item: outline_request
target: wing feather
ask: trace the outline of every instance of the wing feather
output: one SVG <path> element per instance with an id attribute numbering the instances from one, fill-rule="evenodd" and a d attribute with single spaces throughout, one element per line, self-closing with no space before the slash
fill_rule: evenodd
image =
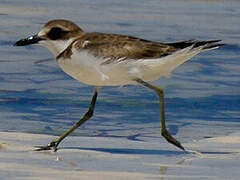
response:
<path id="1" fill-rule="evenodd" d="M 109 34 L 93 32 L 94 33 L 85 33 L 71 43 L 71 45 L 58 55 L 57 58 L 64 57 L 66 58 L 72 56 L 72 47 L 79 51 L 83 50 L 87 50 L 89 54 L 104 60 L 100 63 L 104 65 L 114 63 L 122 62 L 126 60 L 153 59 L 157 59 L 165 56 L 170 55 L 182 49 L 190 47 L 193 49 L 202 46 L 205 50 L 216 48 L 224 44 L 216 44 L 220 40 L 201 41 L 197 41 L 193 40 L 185 41 L 170 43 L 165 43 L 155 42 L 143 39 L 137 38 L 132 36 L 113 34 Z"/>
<path id="2" fill-rule="evenodd" d="M 119 35 L 115 34 L 93 33 L 86 33 L 84 36 L 79 38 L 75 44 L 74 47 L 79 50 L 87 50 L 91 54 L 96 57 L 102 57 L 105 61 L 101 64 L 108 64 L 112 63 L 127 60 L 150 59 L 159 58 L 171 54 L 178 49 L 167 44 L 154 42 L 142 39 L 137 38 L 132 36 Z"/>

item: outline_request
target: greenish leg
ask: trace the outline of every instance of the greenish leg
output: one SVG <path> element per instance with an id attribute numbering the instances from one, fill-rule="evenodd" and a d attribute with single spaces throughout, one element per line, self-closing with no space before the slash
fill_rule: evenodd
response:
<path id="1" fill-rule="evenodd" d="M 161 133 L 164 138 L 170 143 L 174 145 L 183 150 L 184 150 L 184 148 L 179 141 L 176 140 L 168 131 L 166 127 L 165 118 L 165 108 L 164 97 L 164 93 L 163 89 L 150 84 L 140 79 L 136 79 L 135 81 L 142 85 L 151 89 L 155 91 L 159 97 L 160 108 L 161 116 Z"/>
<path id="2" fill-rule="evenodd" d="M 38 148 L 34 150 L 36 151 L 49 150 L 54 149 L 52 150 L 57 151 L 57 147 L 63 139 L 67 137 L 70 134 L 76 129 L 92 117 L 93 115 L 96 102 L 98 93 L 98 88 L 95 88 L 94 94 L 92 98 L 90 106 L 88 110 L 83 117 L 68 130 L 63 134 L 55 140 L 51 142 L 46 146 L 35 146 Z"/>

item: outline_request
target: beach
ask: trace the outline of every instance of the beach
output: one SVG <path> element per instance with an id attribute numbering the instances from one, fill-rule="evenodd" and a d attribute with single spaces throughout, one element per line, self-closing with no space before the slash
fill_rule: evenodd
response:
<path id="1" fill-rule="evenodd" d="M 238 180 L 240 175 L 239 169 L 240 133 L 240 36 L 239 31 L 240 3 L 235 0 L 226 1 L 222 0 L 164 0 L 160 2 L 155 0 L 145 1 L 121 1 L 117 2 L 109 0 L 97 1 L 88 0 L 79 2 L 72 0 L 67 1 L 61 0 L 57 2 L 45 0 L 40 1 L 15 0 L 0 2 L 0 140 L 0 180 L 51 179 L 93 179 L 116 180 L 149 179 L 172 180 Z M 202 53 L 193 58 L 175 70 L 167 77 L 163 77 L 152 83 L 163 88 L 165 93 L 166 113 L 166 121 L 167 127 L 174 137 L 181 142 L 188 151 L 184 152 L 165 141 L 160 132 L 160 116 L 157 96 L 152 91 L 140 86 L 103 87 L 99 94 L 94 117 L 68 137 L 60 144 L 57 152 L 50 151 L 40 152 L 33 151 L 35 146 L 46 145 L 73 125 L 87 111 L 94 88 L 78 82 L 66 74 L 58 66 L 54 56 L 45 48 L 37 46 L 14 47 L 13 44 L 18 40 L 37 33 L 47 21 L 58 18 L 70 20 L 78 24 L 84 31 L 113 33 L 130 35 L 154 41 L 167 42 L 173 42 L 193 39 L 202 40 L 220 39 L 224 46 L 218 49 Z"/>

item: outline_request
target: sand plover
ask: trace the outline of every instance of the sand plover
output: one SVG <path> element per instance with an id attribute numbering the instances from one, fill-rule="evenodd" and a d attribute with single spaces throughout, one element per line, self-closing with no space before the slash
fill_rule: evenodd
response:
<path id="1" fill-rule="evenodd" d="M 14 46 L 23 46 L 33 44 L 39 44 L 46 47 L 55 55 L 57 62 L 64 72 L 81 82 L 88 85 L 92 85 L 96 87 L 88 110 L 82 118 L 67 131 L 55 140 L 44 146 L 39 146 L 37 150 L 48 150 L 52 149 L 56 151 L 59 144 L 63 139 L 92 117 L 100 87 L 105 86 L 120 86 L 130 84 L 140 84 L 155 91 L 159 98 L 161 117 L 161 134 L 168 142 L 183 150 L 184 148 L 179 141 L 174 138 L 167 129 L 165 121 L 164 92 L 162 88 L 153 85 L 148 82 L 152 81 L 169 74 L 176 68 L 194 56 L 203 51 L 219 48 L 222 44 L 217 44 L 221 40 L 198 41 L 193 40 L 169 43 L 165 43 L 155 42 L 127 35 L 101 33 L 97 32 L 85 32 L 77 25 L 71 21 L 60 19 L 48 21 L 39 33 L 16 42 Z"/>

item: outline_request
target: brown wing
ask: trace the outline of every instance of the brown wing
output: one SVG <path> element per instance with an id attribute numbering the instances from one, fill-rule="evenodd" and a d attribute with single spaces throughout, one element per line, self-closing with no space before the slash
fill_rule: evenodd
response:
<path id="1" fill-rule="evenodd" d="M 162 57 L 170 54 L 178 49 L 173 46 L 167 45 L 168 44 L 154 42 L 130 36 L 119 35 L 115 34 L 93 33 L 86 33 L 76 41 L 78 42 L 73 46 L 80 50 L 88 50 L 88 52 L 97 57 L 101 57 L 106 60 L 103 64 L 107 64 L 118 61 L 122 61 L 126 59 L 136 60 L 137 59 L 150 59 Z"/>

